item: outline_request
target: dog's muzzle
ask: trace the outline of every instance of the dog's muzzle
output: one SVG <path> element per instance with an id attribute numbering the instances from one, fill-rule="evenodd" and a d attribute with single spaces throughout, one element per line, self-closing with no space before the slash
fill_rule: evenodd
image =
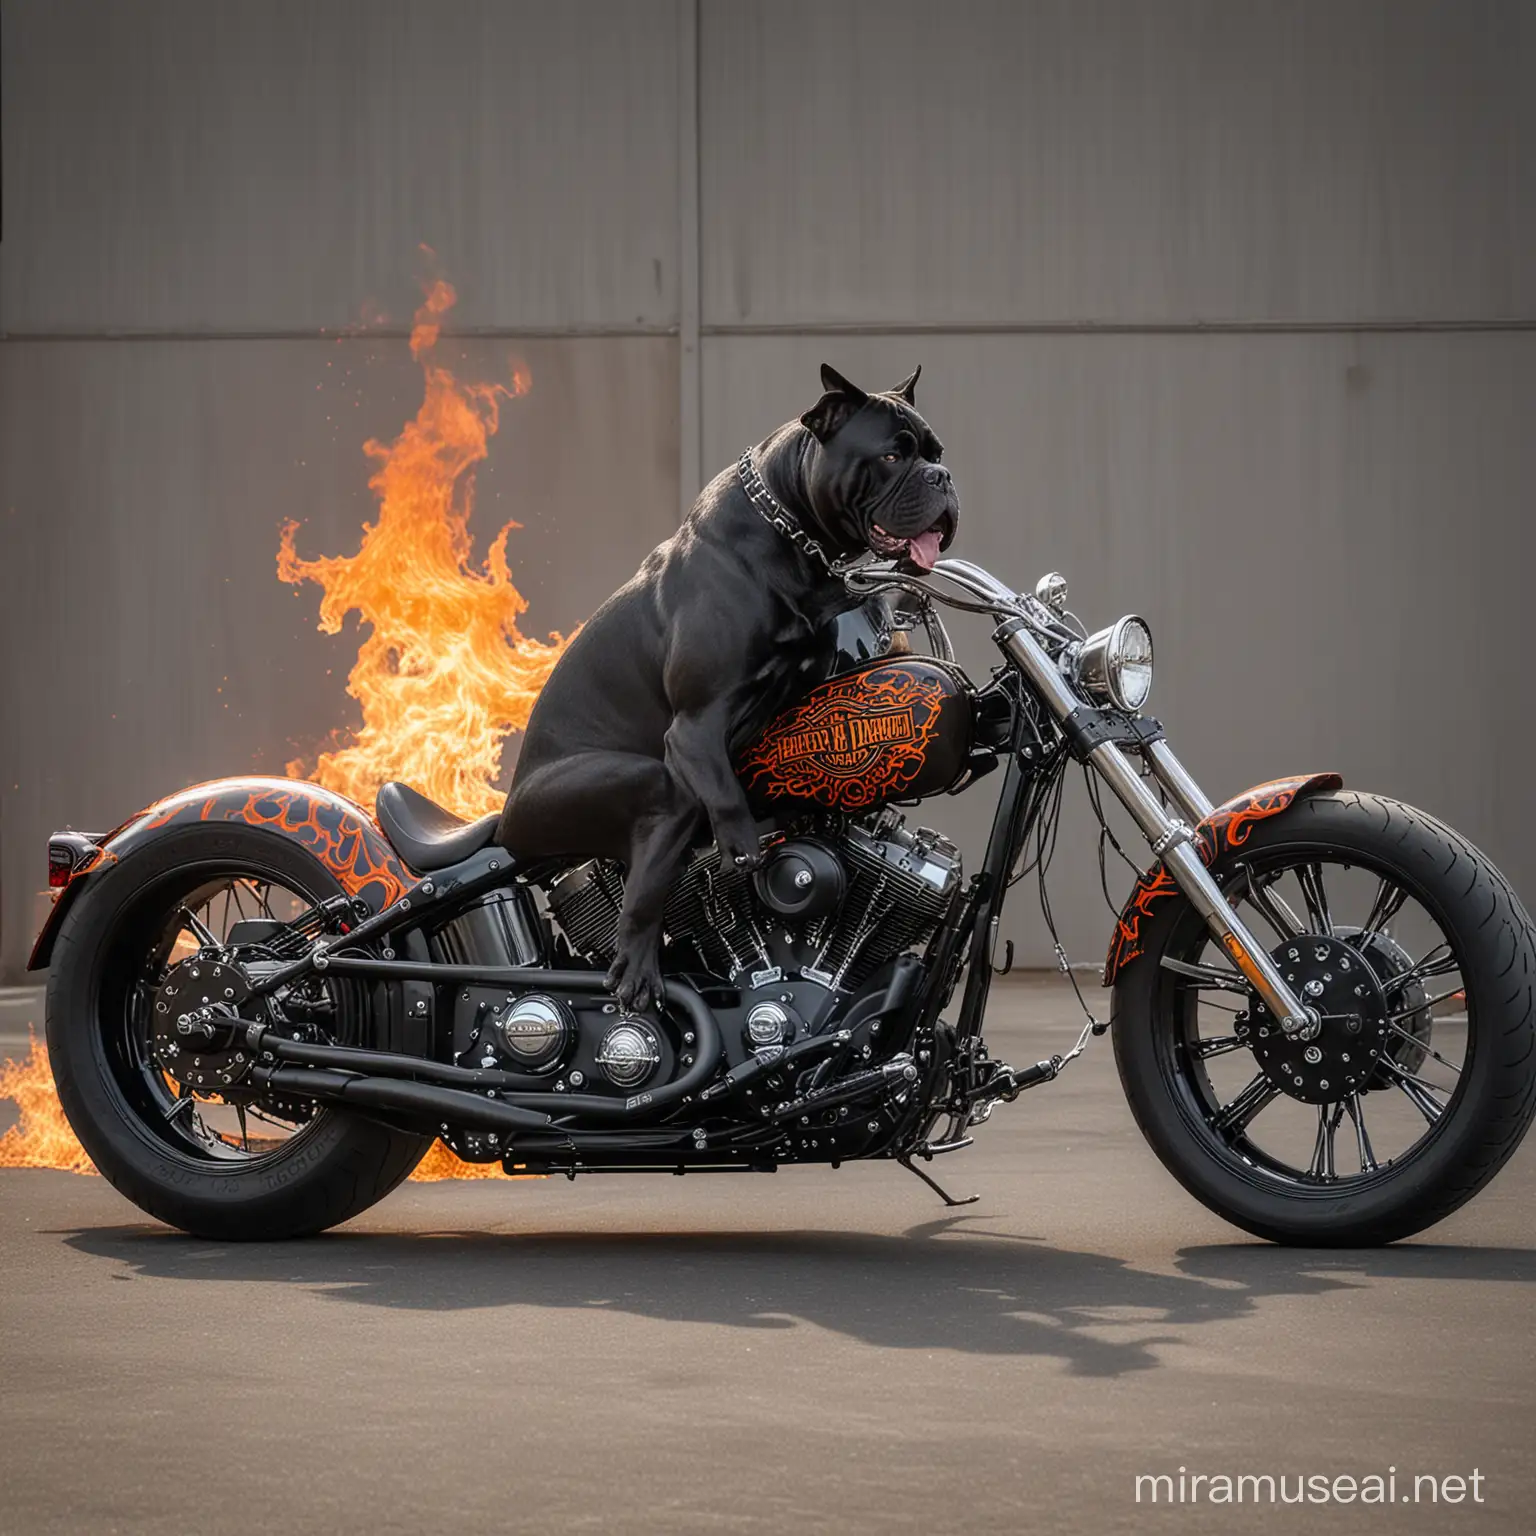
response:
<path id="1" fill-rule="evenodd" d="M 868 541 L 870 547 L 876 554 L 893 559 L 903 558 L 922 571 L 931 571 L 941 551 L 953 541 L 957 524 L 957 513 L 947 507 L 929 527 L 914 535 L 902 536 L 889 532 L 876 523 L 871 526 Z"/>

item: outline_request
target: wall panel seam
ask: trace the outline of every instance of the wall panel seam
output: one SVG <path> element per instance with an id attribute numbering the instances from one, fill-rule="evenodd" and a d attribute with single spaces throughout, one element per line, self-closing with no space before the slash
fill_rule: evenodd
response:
<path id="1" fill-rule="evenodd" d="M 701 247 L 699 115 L 699 0 L 678 0 L 678 206 L 679 402 L 679 519 L 687 516 L 703 480 L 702 456 L 701 295 Z"/>

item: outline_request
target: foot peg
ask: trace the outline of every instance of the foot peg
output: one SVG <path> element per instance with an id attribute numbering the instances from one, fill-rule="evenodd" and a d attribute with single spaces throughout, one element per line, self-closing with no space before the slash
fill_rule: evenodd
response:
<path id="1" fill-rule="evenodd" d="M 1028 1089 L 1053 1080 L 1059 1074 L 1065 1059 L 1058 1054 L 1020 1070 L 1016 1070 L 1000 1062 L 993 1077 L 977 1095 L 977 1107 L 985 1106 L 989 1111 L 992 1104 L 999 1100 L 1011 1103 L 1022 1093 Z"/>

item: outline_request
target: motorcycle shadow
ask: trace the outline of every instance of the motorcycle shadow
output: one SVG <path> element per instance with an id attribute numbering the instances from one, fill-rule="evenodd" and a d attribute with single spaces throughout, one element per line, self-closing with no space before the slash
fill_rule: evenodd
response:
<path id="1" fill-rule="evenodd" d="M 1264 1300 L 1367 1287 L 1380 1279 L 1536 1281 L 1536 1251 L 1407 1245 L 1372 1251 L 1299 1250 L 1244 1243 L 1182 1249 L 1169 1271 L 1143 1269 L 1117 1257 L 1054 1248 L 1039 1240 L 976 1230 L 980 1217 L 955 1216 L 924 1223 L 898 1235 L 812 1231 L 540 1233 L 336 1231 L 309 1242 L 274 1245 L 215 1245 L 149 1226 L 82 1230 L 65 1235 L 72 1249 L 127 1265 L 139 1276 L 158 1279 L 298 1285 L 331 1300 L 395 1309 L 433 1311 L 506 1307 L 617 1311 L 655 1320 L 768 1330 L 812 1324 L 877 1347 L 1058 1358 L 1076 1375 L 1112 1377 L 1161 1365 L 1160 1353 L 1187 1340 L 1190 1327 L 1248 1317 Z"/>

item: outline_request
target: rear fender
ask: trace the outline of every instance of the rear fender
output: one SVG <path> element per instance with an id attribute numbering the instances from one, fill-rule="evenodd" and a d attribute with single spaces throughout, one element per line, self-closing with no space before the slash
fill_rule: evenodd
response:
<path id="1" fill-rule="evenodd" d="M 1311 794 L 1337 790 L 1343 786 L 1343 777 L 1336 773 L 1320 773 L 1266 782 L 1219 806 L 1195 828 L 1195 844 L 1206 867 L 1246 844 L 1255 823 L 1285 813 L 1297 800 Z M 1141 934 L 1159 902 L 1183 895 L 1164 863 L 1160 862 L 1139 879 L 1120 914 L 1111 941 L 1102 979 L 1104 987 L 1113 986 L 1122 968 L 1142 955 Z"/>
<path id="2" fill-rule="evenodd" d="M 375 914 L 405 894 L 414 882 L 372 818 L 361 806 L 322 786 L 286 779 L 239 777 L 197 785 L 146 808 L 99 842 L 96 853 L 83 860 L 57 895 L 28 961 L 29 971 L 47 967 L 58 930 L 81 889 L 102 870 L 142 848 L 191 824 L 211 822 L 243 822 L 297 842 L 318 859 L 348 895 L 362 899 Z"/>

